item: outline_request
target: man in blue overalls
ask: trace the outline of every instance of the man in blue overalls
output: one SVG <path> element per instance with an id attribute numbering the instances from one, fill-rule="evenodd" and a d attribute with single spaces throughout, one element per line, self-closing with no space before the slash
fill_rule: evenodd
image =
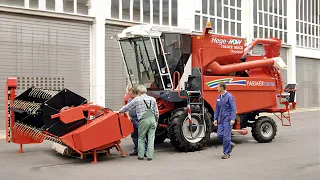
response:
<path id="1" fill-rule="evenodd" d="M 226 91 L 226 85 L 224 82 L 220 82 L 218 86 L 218 92 L 220 92 L 220 94 L 217 99 L 216 106 L 216 108 L 214 112 L 214 125 L 217 126 L 218 124 L 218 129 L 217 134 L 219 139 L 223 145 L 223 150 L 224 156 L 223 154 L 222 159 L 228 159 L 232 150 L 235 146 L 235 145 L 231 140 L 231 135 L 233 124 L 235 123 L 236 115 L 236 107 L 234 98 L 230 93 Z"/>

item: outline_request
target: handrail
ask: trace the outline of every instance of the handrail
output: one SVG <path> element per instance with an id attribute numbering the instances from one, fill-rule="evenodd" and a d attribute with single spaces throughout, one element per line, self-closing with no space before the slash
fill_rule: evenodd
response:
<path id="1" fill-rule="evenodd" d="M 199 56 L 201 67 L 201 82 L 202 80 L 201 84 L 202 83 L 201 93 L 203 96 L 204 82 L 204 77 L 203 66 L 202 62 L 203 58 L 202 60 L 203 50 L 203 48 L 200 48 L 199 51 Z"/>
<path id="2" fill-rule="evenodd" d="M 178 71 L 175 71 L 173 75 L 173 89 L 177 86 L 174 84 L 175 82 L 176 73 L 178 76 L 178 96 L 181 98 L 187 98 L 187 96 L 181 96 L 180 91 L 180 79 L 181 75 L 180 74 Z"/>

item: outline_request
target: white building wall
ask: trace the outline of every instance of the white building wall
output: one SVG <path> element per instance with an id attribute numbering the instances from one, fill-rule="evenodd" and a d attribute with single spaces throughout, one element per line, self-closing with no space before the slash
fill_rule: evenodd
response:
<path id="1" fill-rule="evenodd" d="M 287 79 L 289 84 L 295 84 L 296 82 L 296 48 L 297 50 L 295 43 L 296 45 L 296 41 L 295 34 L 296 34 L 294 30 L 296 29 L 296 25 L 295 20 L 296 22 L 295 14 L 296 14 L 294 10 L 296 9 L 296 4 L 294 3 L 290 3 L 290 8 L 291 10 L 288 9 L 287 12 L 287 23 L 288 21 L 287 28 L 288 26 L 287 32 L 288 38 L 287 36 L 288 41 L 288 45 L 290 45 L 290 47 L 288 51 L 287 66 L 288 64 L 287 75 Z"/>
<path id="2" fill-rule="evenodd" d="M 18 7 L 33 10 L 41 10 L 83 16 L 91 16 L 95 17 L 96 22 L 92 24 L 91 45 L 91 73 L 92 77 L 91 90 L 91 101 L 103 105 L 105 97 L 104 93 L 105 89 L 104 74 L 104 60 L 105 54 L 104 50 L 105 42 L 104 25 L 106 19 L 128 24 L 145 23 L 149 23 L 169 28 L 176 27 L 201 32 L 206 21 L 211 21 L 215 33 L 239 36 L 247 38 L 247 42 L 251 42 L 255 38 L 262 38 L 277 37 L 283 40 L 283 45 L 288 48 L 288 72 L 287 70 L 288 83 L 296 83 L 296 56 L 318 59 L 320 58 L 320 0 L 102 0 L 0 0 L 0 6 Z M 177 4 L 177 12 L 171 8 Z M 178 20 L 173 19 L 176 15 Z"/>

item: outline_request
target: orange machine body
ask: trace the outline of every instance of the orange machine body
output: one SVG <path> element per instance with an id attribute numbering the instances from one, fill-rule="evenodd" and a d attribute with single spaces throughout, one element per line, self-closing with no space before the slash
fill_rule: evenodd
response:
<path id="1" fill-rule="evenodd" d="M 277 39 L 260 40 L 260 39 L 253 42 L 249 48 L 244 47 L 245 39 L 236 37 L 205 33 L 203 36 L 192 36 L 192 68 L 199 68 L 203 71 L 202 86 L 202 91 L 204 99 L 215 110 L 216 100 L 219 94 L 217 91 L 217 84 L 222 81 L 226 83 L 228 91 L 235 97 L 237 112 L 239 114 L 260 110 L 268 111 L 271 109 L 277 109 L 277 94 L 281 93 L 282 89 L 282 79 L 279 70 L 274 67 L 274 58 L 279 56 L 281 45 L 281 40 Z M 240 60 L 246 51 L 250 48 L 252 49 L 257 43 L 262 43 L 267 54 L 264 56 L 248 56 L 245 62 L 240 62 Z M 240 72 L 245 72 L 247 75 L 236 74 Z M 278 109 L 279 113 L 282 109 Z"/>
<path id="2" fill-rule="evenodd" d="M 121 140 L 129 135 L 133 132 L 133 127 L 132 123 L 125 114 L 119 114 L 111 111 L 96 118 L 89 123 L 65 135 L 60 138 L 63 142 L 71 147 L 80 151 L 85 152 L 95 148 L 102 147 L 107 144 L 117 141 Z M 70 111 L 71 112 L 65 111 L 60 114 L 60 117 L 65 116 L 70 113 L 71 116 L 73 116 L 71 108 Z M 87 109 L 85 106 L 83 109 Z"/>
<path id="3" fill-rule="evenodd" d="M 34 139 L 19 132 L 19 129 L 13 128 L 14 126 L 15 128 L 15 118 L 14 113 L 13 111 L 9 109 L 10 105 L 13 101 L 16 96 L 17 81 L 17 77 L 9 77 L 7 78 L 5 99 L 6 105 L 5 107 L 6 111 L 6 142 L 10 143 L 25 144 L 30 144 L 39 143 L 43 142 L 43 139 Z M 22 145 L 19 152 L 22 153 Z"/>
<path id="4" fill-rule="evenodd" d="M 296 83 L 286 84 L 282 79 L 280 70 L 287 67 L 280 56 L 280 50 L 282 46 L 281 40 L 277 38 L 261 39 L 256 39 L 246 47 L 245 38 L 211 33 L 211 23 L 207 22 L 202 34 L 194 33 L 164 32 L 160 30 L 161 36 L 154 34 L 158 28 L 140 26 L 130 27 L 124 30 L 118 37 L 123 60 L 128 64 L 127 73 L 129 80 L 136 79 L 148 87 L 148 94 L 157 100 L 159 113 L 159 118 L 155 141 L 160 144 L 168 137 L 172 145 L 181 152 L 199 150 L 204 147 L 212 132 L 218 133 L 218 128 L 215 124 L 216 104 L 219 93 L 217 89 L 220 82 L 225 82 L 227 91 L 231 93 L 235 99 L 236 111 L 235 123 L 232 128 L 232 134 L 244 135 L 248 134 L 247 127 L 251 127 L 252 136 L 259 142 L 271 142 L 277 132 L 276 125 L 272 118 L 259 113 L 272 113 L 281 120 L 283 126 L 291 126 L 290 110 L 295 108 L 296 104 L 295 99 Z M 263 46 L 264 55 L 251 55 L 250 51 L 258 44 Z M 141 45 L 143 50 L 132 50 L 128 47 L 134 44 Z M 136 56 L 126 55 L 133 52 Z M 139 67 L 144 67 L 143 73 Z M 150 66 L 152 71 L 148 74 Z M 280 113 L 280 117 L 275 113 Z"/>

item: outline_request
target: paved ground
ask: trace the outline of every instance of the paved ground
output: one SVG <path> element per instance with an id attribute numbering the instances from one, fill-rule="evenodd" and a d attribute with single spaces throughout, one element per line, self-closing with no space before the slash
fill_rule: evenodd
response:
<path id="1" fill-rule="evenodd" d="M 180 153 L 176 151 L 172 147 L 168 141 L 163 144 L 156 147 L 156 153 L 153 161 L 139 161 L 134 157 L 129 156 L 125 158 L 119 157 L 118 151 L 113 151 L 111 157 L 101 157 L 99 164 L 90 164 L 90 162 L 62 156 L 53 151 L 49 143 L 37 145 L 26 145 L 24 154 L 17 154 L 18 145 L 10 144 L 5 144 L 5 140 L 0 140 L 0 168 L 1 180 L 50 180 L 60 179 L 77 180 L 94 178 L 101 179 L 141 179 L 164 180 L 215 179 L 233 179 L 238 178 L 248 180 L 262 180 L 267 179 L 278 180 L 304 180 L 313 180 L 319 179 L 320 175 L 320 111 L 315 111 L 311 112 L 300 112 L 292 114 L 293 125 L 290 127 L 282 127 L 277 119 L 279 129 L 278 134 L 272 143 L 260 144 L 254 141 L 250 133 L 246 136 L 238 136 L 232 138 L 237 145 L 232 155 L 232 159 L 224 160 L 220 159 L 221 155 L 222 147 L 218 142 L 215 134 L 213 134 L 209 146 L 204 151 L 189 153 Z M 131 152 L 132 146 L 131 140 L 128 138 L 123 141 L 123 146 L 127 153 Z"/>

